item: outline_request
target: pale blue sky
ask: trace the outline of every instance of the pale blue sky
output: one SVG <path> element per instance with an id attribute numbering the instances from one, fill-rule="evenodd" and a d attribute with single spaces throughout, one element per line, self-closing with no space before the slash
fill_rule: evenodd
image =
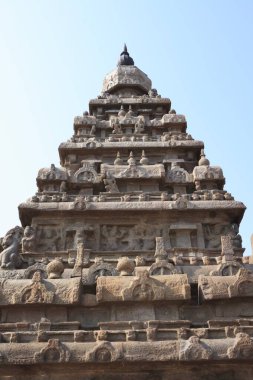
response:
<path id="1" fill-rule="evenodd" d="M 0 237 L 9 229 L 19 223 L 17 208 L 19 204 L 35 193 L 36 189 L 35 179 L 39 168 L 59 162 L 57 149 L 60 143 L 67 140 L 72 134 L 73 118 L 87 109 L 89 99 L 97 96 L 101 90 L 102 81 L 106 73 L 113 69 L 125 41 L 137 66 L 148 74 L 160 94 L 171 99 L 173 108 L 186 115 L 188 122 L 188 131 L 193 137 L 204 141 L 207 155 L 212 165 L 221 165 L 226 177 L 226 189 L 248 206 L 240 230 L 247 255 L 251 253 L 250 236 L 253 231 L 252 181 L 253 122 L 252 118 L 253 66 L 253 1 L 241 0 L 173 0 L 140 1 L 102 0 L 32 0 L 0 0 L 0 131 L 2 172 L 0 192 L 1 196 Z"/>

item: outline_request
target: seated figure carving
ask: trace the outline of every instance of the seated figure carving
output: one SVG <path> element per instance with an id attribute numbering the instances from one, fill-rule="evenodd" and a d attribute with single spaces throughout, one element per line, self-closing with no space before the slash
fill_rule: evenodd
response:
<path id="1" fill-rule="evenodd" d="M 35 232 L 32 226 L 27 226 L 24 231 L 24 236 L 22 239 L 22 252 L 30 252 L 34 250 L 35 244 Z"/>

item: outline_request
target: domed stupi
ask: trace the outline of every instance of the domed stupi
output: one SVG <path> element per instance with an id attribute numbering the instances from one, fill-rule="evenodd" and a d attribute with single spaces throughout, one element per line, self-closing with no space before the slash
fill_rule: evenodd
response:
<path id="1" fill-rule="evenodd" d="M 204 154 L 204 143 L 188 135 L 186 118 L 171 108 L 171 100 L 158 94 L 147 75 L 136 67 L 125 46 L 117 67 L 105 77 L 101 94 L 89 102 L 89 110 L 74 118 L 74 132 L 71 138 L 59 146 L 60 165 L 48 164 L 38 172 L 37 181 L 38 191 L 19 207 L 21 225 L 9 230 L 1 240 L 0 254 L 1 358 L 0 378 L 18 380 L 30 379 L 71 380 L 121 380 L 224 379 L 253 379 L 252 357 L 253 353 L 253 274 L 252 258 L 244 257 L 239 227 L 246 207 L 224 189 L 225 179 L 221 168 L 210 164 Z"/>

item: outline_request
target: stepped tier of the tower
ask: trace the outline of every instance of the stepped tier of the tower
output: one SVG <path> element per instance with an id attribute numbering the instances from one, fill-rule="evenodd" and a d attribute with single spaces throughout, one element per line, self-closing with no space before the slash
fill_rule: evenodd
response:
<path id="1" fill-rule="evenodd" d="M 221 168 L 210 164 L 204 153 L 204 144 L 188 134 L 186 117 L 171 109 L 170 99 L 161 97 L 152 87 L 150 79 L 135 66 L 125 47 L 117 68 L 105 78 L 102 94 L 89 102 L 89 111 L 74 119 L 74 133 L 70 140 L 59 146 L 60 166 L 52 165 L 39 170 L 37 178 L 38 192 L 18 207 L 22 226 L 13 228 L 1 240 L 0 265 L 0 342 L 0 358 L 3 368 L 8 367 L 8 375 L 15 374 L 22 375 L 23 365 L 31 365 L 31 376 L 35 375 L 42 380 L 41 368 L 55 380 L 66 378 L 83 379 L 82 370 L 99 380 L 103 371 L 104 379 L 116 379 L 119 372 L 118 363 L 122 362 L 122 379 L 152 379 L 150 363 L 157 362 L 173 377 L 158 377 L 162 379 L 179 379 L 178 373 L 195 380 L 192 363 L 202 362 L 202 376 L 206 373 L 203 361 L 211 362 L 217 374 L 229 363 L 231 369 L 238 359 L 243 359 L 248 375 L 253 371 L 248 362 L 253 358 L 253 265 L 251 257 L 244 257 L 239 227 L 246 207 L 224 189 L 225 179 Z M 60 363 L 59 378 L 55 372 Z"/>

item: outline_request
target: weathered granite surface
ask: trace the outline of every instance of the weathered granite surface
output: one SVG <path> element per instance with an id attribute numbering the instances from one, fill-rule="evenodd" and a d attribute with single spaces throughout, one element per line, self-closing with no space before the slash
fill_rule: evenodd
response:
<path id="1" fill-rule="evenodd" d="M 253 259 L 244 257 L 239 227 L 246 207 L 224 189 L 225 178 L 221 167 L 211 165 L 204 153 L 204 144 L 188 134 L 186 118 L 171 108 L 171 100 L 160 96 L 145 73 L 136 67 L 125 46 L 116 69 L 105 77 L 101 95 L 89 102 L 89 110 L 74 119 L 74 135 L 59 147 L 60 167 L 50 164 L 39 170 L 37 178 L 38 192 L 19 206 L 21 224 L 8 231 L 0 242 L 0 379 L 17 380 L 27 379 L 124 380 L 179 380 L 187 378 L 191 380 L 232 380 L 253 378 Z"/>

